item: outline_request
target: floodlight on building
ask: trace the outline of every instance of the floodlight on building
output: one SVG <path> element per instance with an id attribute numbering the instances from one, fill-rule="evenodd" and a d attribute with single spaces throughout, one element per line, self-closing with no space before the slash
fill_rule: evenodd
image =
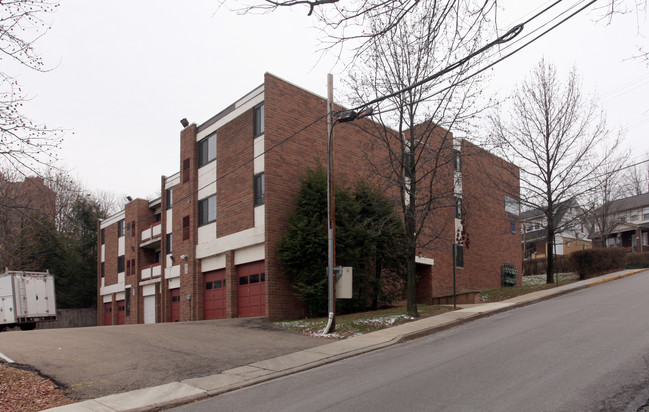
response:
<path id="1" fill-rule="evenodd" d="M 184 118 L 180 120 L 181 125 L 185 128 L 189 125 L 188 119 Z"/>

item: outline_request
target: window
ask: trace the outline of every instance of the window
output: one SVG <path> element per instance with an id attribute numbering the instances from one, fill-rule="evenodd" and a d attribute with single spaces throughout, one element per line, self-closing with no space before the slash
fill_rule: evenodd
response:
<path id="1" fill-rule="evenodd" d="M 455 218 L 460 219 L 462 218 L 462 199 L 458 197 L 456 197 L 455 200 Z"/>
<path id="2" fill-rule="evenodd" d="M 101 262 L 101 277 L 104 278 L 105 276 L 105 267 L 104 262 Z"/>
<path id="3" fill-rule="evenodd" d="M 120 273 L 124 272 L 125 260 L 124 254 L 120 256 L 118 256 L 117 269 L 118 273 Z"/>
<path id="4" fill-rule="evenodd" d="M 208 197 L 199 201 L 198 206 L 199 207 L 198 214 L 198 225 L 202 226 L 212 222 L 216 221 L 216 195 L 212 195 Z"/>
<path id="5" fill-rule="evenodd" d="M 409 152 L 405 152 L 404 155 L 403 163 L 404 171 L 404 176 L 407 178 L 412 178 L 412 154 Z"/>
<path id="6" fill-rule="evenodd" d="M 127 276 L 131 275 L 131 262 L 130 260 L 126 262 L 126 274 Z"/>
<path id="7" fill-rule="evenodd" d="M 166 248 L 166 254 L 172 254 L 173 248 L 172 237 L 172 233 L 168 233 L 167 235 L 166 233 L 166 242 L 165 240 Z"/>
<path id="8" fill-rule="evenodd" d="M 131 268 L 132 274 L 135 274 L 136 273 L 135 260 L 136 259 L 131 259 Z"/>
<path id="9" fill-rule="evenodd" d="M 105 229 L 101 229 L 101 243 L 102 245 L 105 244 Z"/>
<path id="10" fill-rule="evenodd" d="M 461 170 L 461 154 L 459 150 L 454 150 L 454 170 L 458 172 L 462 171 Z"/>
<path id="11" fill-rule="evenodd" d="M 124 236 L 125 232 L 125 223 L 124 219 L 123 219 L 118 222 L 118 237 L 120 237 Z"/>
<path id="12" fill-rule="evenodd" d="M 183 160 L 183 176 L 182 174 L 183 183 L 185 183 L 189 181 L 190 177 L 190 159 L 188 158 Z"/>
<path id="13" fill-rule="evenodd" d="M 453 254 L 455 258 L 455 263 L 456 267 L 464 268 L 463 253 L 463 246 L 461 245 L 453 244 Z"/>
<path id="14" fill-rule="evenodd" d="M 649 232 L 642 232 L 642 236 L 641 234 L 642 240 L 642 245 L 645 246 L 649 246 Z"/>
<path id="15" fill-rule="evenodd" d="M 211 162 L 216 159 L 216 133 L 212 133 L 207 137 L 198 142 L 198 146 L 199 168 Z"/>
<path id="16" fill-rule="evenodd" d="M 649 207 L 645 207 L 644 209 L 643 207 L 643 220 L 649 220 Z"/>
<path id="17" fill-rule="evenodd" d="M 173 203 L 173 189 L 167 189 L 166 192 L 166 209 L 170 209 L 172 207 Z"/>
<path id="18" fill-rule="evenodd" d="M 261 173 L 254 176 L 254 206 L 259 206 L 265 203 L 265 173 Z"/>
<path id="19" fill-rule="evenodd" d="M 188 240 L 190 237 L 190 217 L 188 216 L 184 216 L 183 219 L 183 223 L 182 227 L 183 233 L 183 240 Z"/>
<path id="20" fill-rule="evenodd" d="M 264 117 L 264 105 L 263 103 L 253 108 L 253 137 L 259 136 L 263 134 L 265 130 Z"/>
<path id="21" fill-rule="evenodd" d="M 637 221 L 639 219 L 639 215 L 637 210 L 633 210 L 631 213 L 631 221 Z"/>

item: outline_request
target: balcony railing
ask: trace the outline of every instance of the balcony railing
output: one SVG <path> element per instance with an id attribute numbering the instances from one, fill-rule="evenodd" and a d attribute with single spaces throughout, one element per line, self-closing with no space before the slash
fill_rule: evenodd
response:
<path id="1" fill-rule="evenodd" d="M 148 228 L 142 231 L 141 241 L 143 242 L 161 236 L 161 222 L 159 222 L 154 224 Z"/>
<path id="2" fill-rule="evenodd" d="M 154 278 L 160 277 L 162 272 L 160 263 L 156 263 L 142 268 L 141 273 L 141 280 L 148 280 Z"/>

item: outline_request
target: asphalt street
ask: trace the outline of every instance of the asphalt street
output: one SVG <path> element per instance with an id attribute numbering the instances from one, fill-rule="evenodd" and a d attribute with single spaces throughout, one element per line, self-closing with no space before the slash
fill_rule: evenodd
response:
<path id="1" fill-rule="evenodd" d="M 97 327 L 4 332 L 0 333 L 0 352 L 17 363 L 30 365 L 43 374 L 68 387 L 73 398 L 88 399 L 216 373 L 258 361 L 329 343 L 327 339 L 309 337 L 290 332 L 275 326 L 265 318 L 244 318 L 191 322 Z"/>
<path id="2" fill-rule="evenodd" d="M 422 411 L 512 411 L 516 410 L 549 411 L 637 410 L 648 400 L 649 330 L 649 298 L 649 271 L 643 273 L 481 319 L 423 338 L 233 392 L 175 409 L 177 411 L 251 410 L 284 411 L 390 411 L 399 410 Z"/>

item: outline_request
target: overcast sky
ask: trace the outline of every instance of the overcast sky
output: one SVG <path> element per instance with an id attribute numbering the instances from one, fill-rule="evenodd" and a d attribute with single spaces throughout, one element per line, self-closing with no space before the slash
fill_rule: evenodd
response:
<path id="1" fill-rule="evenodd" d="M 35 44 L 51 71 L 44 73 L 34 73 L 22 68 L 15 72 L 31 99 L 25 106 L 26 114 L 38 122 L 66 129 L 65 140 L 60 152 L 61 166 L 66 168 L 91 191 L 107 191 L 135 197 L 151 197 L 159 191 L 161 175 L 170 175 L 179 171 L 179 134 L 181 117 L 200 124 L 262 83 L 264 73 L 269 72 L 322 96 L 326 95 L 326 74 L 332 72 L 338 87 L 345 75 L 342 66 L 333 67 L 333 58 L 323 58 L 318 51 L 318 34 L 304 8 L 286 9 L 266 15 L 239 15 L 224 8 L 219 9 L 216 1 L 189 1 L 64 0 L 56 12 L 48 17 L 53 28 Z M 609 25 L 592 21 L 599 13 L 582 13 L 512 57 L 496 65 L 492 71 L 491 90 L 498 90 L 504 95 L 514 85 L 522 80 L 542 57 L 556 65 L 564 76 L 573 65 L 581 77 L 584 92 L 599 95 L 610 126 L 626 129 L 626 143 L 636 158 L 649 152 L 649 142 L 645 132 L 649 127 L 649 72 L 645 60 L 631 59 L 642 45 L 649 46 L 646 16 L 633 13 L 615 17 Z M 506 28 L 549 1 L 509 1 L 502 3 L 500 28 Z M 562 9 L 579 2 L 573 1 L 561 5 Z M 344 94 L 337 88 L 336 95 Z"/>

